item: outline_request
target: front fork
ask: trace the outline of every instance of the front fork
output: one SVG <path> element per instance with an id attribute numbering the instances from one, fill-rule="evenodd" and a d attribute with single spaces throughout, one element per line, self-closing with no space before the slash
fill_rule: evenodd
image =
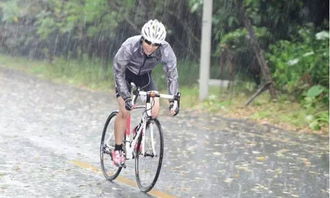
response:
<path id="1" fill-rule="evenodd" d="M 156 143 L 154 137 L 154 125 L 152 121 L 148 121 L 150 122 L 146 125 L 145 133 L 143 137 L 142 144 L 143 145 L 142 150 L 143 156 L 146 156 L 153 157 L 157 156 L 157 152 L 155 147 Z M 145 150 L 146 146 L 144 145 L 147 144 L 152 147 L 151 148 L 150 150 Z M 147 135 L 147 139 L 146 137 Z"/>
<path id="2" fill-rule="evenodd" d="M 133 151 L 135 154 L 135 149 L 141 149 L 141 153 L 145 156 L 148 155 L 154 157 L 152 156 L 157 156 L 157 153 L 155 148 L 155 144 L 156 144 L 154 140 L 153 125 L 150 121 L 147 127 L 147 124 L 142 122 L 142 119 L 141 121 L 137 128 L 133 129 L 136 131 L 131 131 L 131 116 L 129 116 L 127 120 L 125 134 L 126 137 L 124 141 L 125 145 L 126 159 L 130 159 L 134 158 Z M 149 140 L 152 148 L 151 153 L 146 153 L 145 147 L 146 141 L 146 135 L 149 135 L 148 142 Z M 132 139 L 135 137 L 131 137 L 129 136 L 133 134 L 134 135 L 138 134 L 139 131 L 141 131 L 140 133 L 142 136 L 141 145 L 138 145 L 138 139 Z M 148 133 L 150 133 L 151 134 L 146 134 L 147 130 L 145 129 L 148 127 Z"/>

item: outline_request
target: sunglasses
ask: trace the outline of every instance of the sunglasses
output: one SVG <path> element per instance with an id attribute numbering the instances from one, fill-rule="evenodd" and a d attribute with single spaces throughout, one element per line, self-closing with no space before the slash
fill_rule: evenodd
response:
<path id="1" fill-rule="evenodd" d="M 149 45 L 151 45 L 155 47 L 158 47 L 162 45 L 158 43 L 153 43 L 150 41 L 146 39 L 144 39 L 145 43 Z"/>

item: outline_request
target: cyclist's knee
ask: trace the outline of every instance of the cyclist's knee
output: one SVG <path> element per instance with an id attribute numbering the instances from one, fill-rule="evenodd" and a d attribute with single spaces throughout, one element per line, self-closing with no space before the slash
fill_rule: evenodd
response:
<path id="1" fill-rule="evenodd" d="M 127 119 L 129 117 L 130 113 L 130 112 L 126 110 L 122 110 L 118 112 L 120 113 L 118 114 L 121 119 Z"/>
<path id="2" fill-rule="evenodd" d="M 155 100 L 155 103 L 152 109 L 152 110 L 151 114 L 152 118 L 157 118 L 159 114 L 159 100 Z"/>
<path id="3" fill-rule="evenodd" d="M 127 119 L 129 117 L 130 113 L 130 112 L 125 109 L 125 104 L 124 100 L 120 97 L 117 98 L 119 107 L 119 112 L 118 116 L 123 119 Z"/>
<path id="4" fill-rule="evenodd" d="M 159 113 L 160 112 L 152 112 L 151 117 L 154 119 L 158 117 Z"/>

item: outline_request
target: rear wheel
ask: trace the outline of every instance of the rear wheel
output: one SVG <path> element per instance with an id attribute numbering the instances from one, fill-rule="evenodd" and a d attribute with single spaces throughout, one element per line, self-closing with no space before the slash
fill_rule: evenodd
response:
<path id="1" fill-rule="evenodd" d="M 156 119 L 148 120 L 146 130 L 144 133 L 145 135 L 145 140 L 143 145 L 142 138 L 139 138 L 137 145 L 135 163 L 135 169 L 137 184 L 141 191 L 146 192 L 151 190 L 155 184 L 159 176 L 161 168 L 163 156 L 164 145 L 163 141 L 163 137 L 160 122 Z M 141 151 L 144 150 L 144 153 Z"/>
<path id="2" fill-rule="evenodd" d="M 118 111 L 115 111 L 110 114 L 105 123 L 102 135 L 100 147 L 100 159 L 102 171 L 106 179 L 110 181 L 114 180 L 119 174 L 121 171 L 122 167 L 118 167 L 113 163 L 111 154 L 115 147 L 114 126 L 115 120 L 118 114 Z"/>

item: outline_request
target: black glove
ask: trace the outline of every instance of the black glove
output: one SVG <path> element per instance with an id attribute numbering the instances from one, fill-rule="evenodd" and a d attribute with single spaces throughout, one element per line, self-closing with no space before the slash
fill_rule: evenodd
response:
<path id="1" fill-rule="evenodd" d="M 173 117 L 174 116 L 176 116 L 179 112 L 179 108 L 178 101 L 170 101 L 169 109 L 170 111 L 174 111 Z"/>
<path id="2" fill-rule="evenodd" d="M 129 111 L 133 109 L 132 100 L 129 96 L 128 98 L 127 98 L 123 101 L 125 101 L 125 109 Z"/>

